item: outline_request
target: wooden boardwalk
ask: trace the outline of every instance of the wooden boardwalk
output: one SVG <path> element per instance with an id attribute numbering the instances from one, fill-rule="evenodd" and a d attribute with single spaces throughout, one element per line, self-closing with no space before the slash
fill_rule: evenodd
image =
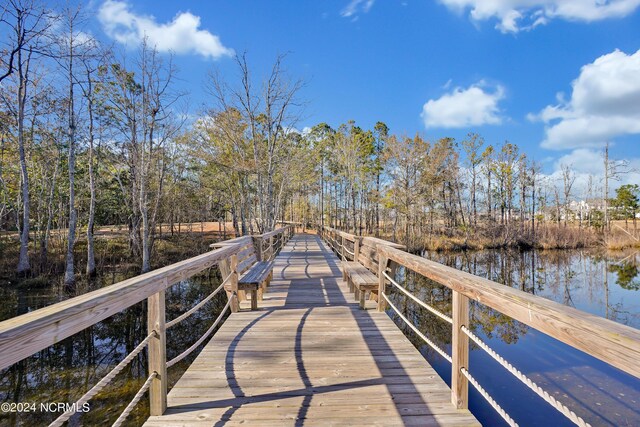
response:
<path id="1" fill-rule="evenodd" d="M 384 425 L 441 426 L 479 425 L 467 410 L 458 410 L 450 403 L 451 391 L 386 314 L 371 310 L 361 311 L 342 278 L 338 259 L 316 235 L 295 235 L 275 260 L 274 278 L 257 311 L 246 311 L 249 302 L 243 302 L 244 311 L 231 315 L 168 394 L 168 408 L 163 416 L 150 416 L 145 426 L 200 426 L 243 425 L 276 426 L 293 425 Z"/>

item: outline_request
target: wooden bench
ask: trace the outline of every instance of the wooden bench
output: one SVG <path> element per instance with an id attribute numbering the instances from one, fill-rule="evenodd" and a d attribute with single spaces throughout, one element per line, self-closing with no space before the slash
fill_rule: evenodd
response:
<path id="1" fill-rule="evenodd" d="M 237 267 L 238 277 L 238 301 L 244 301 L 246 292 L 251 292 L 251 310 L 257 310 L 258 300 L 262 300 L 262 296 L 273 277 L 272 271 L 273 267 L 273 261 L 258 261 L 254 243 L 252 238 L 245 236 L 222 243 L 216 244 L 212 244 L 211 247 L 223 247 L 230 244 L 244 243 L 237 255 L 238 263 Z M 227 272 L 230 266 L 228 260 L 224 269 Z M 224 288 L 229 292 L 231 291 L 230 284 Z M 224 271 L 223 274 L 229 274 Z"/>
<path id="2" fill-rule="evenodd" d="M 359 303 L 360 309 L 365 309 L 365 298 L 367 293 L 370 293 L 372 299 L 376 299 L 379 283 L 377 275 L 378 263 L 378 257 L 376 251 L 376 245 L 381 243 L 387 246 L 398 248 L 402 248 L 402 245 L 371 237 L 362 237 L 350 235 L 342 232 L 338 232 L 344 246 L 345 240 L 353 242 L 353 257 L 354 261 L 348 261 L 344 258 L 342 262 L 343 279 L 348 283 L 350 291 L 354 293 L 355 298 Z M 351 254 L 343 249 L 341 253 L 344 257 L 345 253 Z"/>
<path id="3" fill-rule="evenodd" d="M 251 292 L 251 310 L 257 310 L 258 292 L 261 289 L 260 296 L 262 296 L 273 277 L 273 261 L 260 261 L 251 265 L 251 267 L 241 275 L 238 281 L 238 290 L 249 291 Z"/>
<path id="4" fill-rule="evenodd" d="M 361 309 L 365 309 L 365 300 L 366 292 L 376 290 L 379 285 L 377 276 L 370 271 L 358 262 L 348 261 L 343 261 L 342 265 L 343 269 L 343 277 L 348 283 L 350 291 L 355 293 L 355 299 L 359 301 L 359 306 Z"/>

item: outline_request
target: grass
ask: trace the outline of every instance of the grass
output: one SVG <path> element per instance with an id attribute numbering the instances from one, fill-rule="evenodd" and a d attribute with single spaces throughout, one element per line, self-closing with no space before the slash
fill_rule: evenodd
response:
<path id="1" fill-rule="evenodd" d="M 523 228 L 518 224 L 511 226 L 485 225 L 474 227 L 461 228 L 445 233 L 440 233 L 427 236 L 411 245 L 414 250 L 425 249 L 435 251 L 450 251 L 496 249 L 501 248 L 538 249 L 574 249 L 605 246 L 603 235 L 593 229 L 570 224 L 566 226 L 554 224 L 548 224 L 538 225 L 534 234 L 528 226 Z M 620 248 L 629 247 L 630 242 L 621 240 Z"/>

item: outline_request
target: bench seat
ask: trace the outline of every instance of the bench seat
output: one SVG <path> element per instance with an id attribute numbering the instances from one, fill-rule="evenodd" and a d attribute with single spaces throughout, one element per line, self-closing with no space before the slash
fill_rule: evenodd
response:
<path id="1" fill-rule="evenodd" d="M 365 309 L 365 296 L 367 291 L 378 290 L 379 282 L 377 276 L 358 262 L 343 261 L 342 265 L 343 269 L 343 277 L 347 282 L 351 291 L 355 292 L 355 297 L 359 302 L 360 309 Z"/>
<path id="2" fill-rule="evenodd" d="M 264 292 L 272 279 L 273 261 L 262 261 L 255 263 L 245 272 L 241 275 L 238 281 L 238 290 L 249 291 L 251 292 L 251 310 L 257 310 L 258 290 L 260 289 Z"/>

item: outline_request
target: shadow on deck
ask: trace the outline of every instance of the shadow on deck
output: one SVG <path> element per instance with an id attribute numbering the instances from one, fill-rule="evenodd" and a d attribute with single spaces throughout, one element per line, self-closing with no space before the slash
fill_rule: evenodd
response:
<path id="1" fill-rule="evenodd" d="M 168 395 L 168 408 L 163 416 L 149 418 L 145 425 L 217 426 L 242 424 L 269 425 L 420 425 L 477 425 L 475 418 L 467 410 L 458 410 L 450 403 L 451 391 L 386 314 L 371 310 L 360 310 L 342 279 L 338 259 L 316 235 L 295 235 L 277 258 L 274 269 L 274 279 L 258 311 L 241 311 L 230 316 Z"/>

